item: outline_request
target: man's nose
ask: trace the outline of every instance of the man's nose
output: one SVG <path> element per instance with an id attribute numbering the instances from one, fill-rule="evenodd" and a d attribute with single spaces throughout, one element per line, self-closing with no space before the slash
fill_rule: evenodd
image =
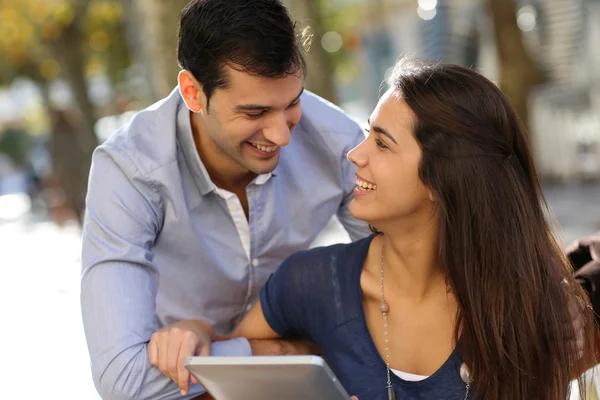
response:
<path id="1" fill-rule="evenodd" d="M 273 120 L 267 128 L 263 130 L 264 137 L 269 141 L 278 146 L 285 146 L 289 143 L 290 139 L 290 125 L 285 117 L 285 113 L 279 117 Z"/>

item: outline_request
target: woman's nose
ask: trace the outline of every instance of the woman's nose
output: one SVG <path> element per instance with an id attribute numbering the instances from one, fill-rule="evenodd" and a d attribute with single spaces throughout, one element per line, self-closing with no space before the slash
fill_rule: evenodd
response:
<path id="1" fill-rule="evenodd" d="M 366 166 L 367 162 L 367 158 L 366 154 L 363 150 L 363 145 L 365 141 L 363 140 L 360 144 L 350 151 L 347 155 L 347 159 L 354 164 L 359 167 L 363 167 Z"/>

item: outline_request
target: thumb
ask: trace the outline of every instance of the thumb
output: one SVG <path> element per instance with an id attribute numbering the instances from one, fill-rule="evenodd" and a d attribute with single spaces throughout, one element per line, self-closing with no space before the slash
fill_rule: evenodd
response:
<path id="1" fill-rule="evenodd" d="M 351 400 L 359 400 L 358 397 L 354 396 L 353 397 L 352 395 Z"/>

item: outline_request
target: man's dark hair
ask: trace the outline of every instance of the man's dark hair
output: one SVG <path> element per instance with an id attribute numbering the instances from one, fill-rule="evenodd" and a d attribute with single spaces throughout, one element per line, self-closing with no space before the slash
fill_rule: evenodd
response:
<path id="1" fill-rule="evenodd" d="M 178 60 L 181 68 L 190 71 L 202 85 L 208 103 L 215 89 L 227 87 L 228 81 L 223 67 L 227 65 L 257 76 L 272 78 L 278 78 L 305 70 L 305 63 L 294 24 L 286 8 L 280 0 L 193 0 L 183 9 L 180 18 L 178 49 Z"/>

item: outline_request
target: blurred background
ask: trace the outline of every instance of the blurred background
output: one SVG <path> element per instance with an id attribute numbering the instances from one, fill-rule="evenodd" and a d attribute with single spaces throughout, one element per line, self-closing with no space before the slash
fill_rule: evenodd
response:
<path id="1" fill-rule="evenodd" d="M 62 399 L 97 399 L 89 369 L 79 310 L 79 276 L 80 228 L 91 155 L 95 147 L 131 118 L 132 114 L 167 95 L 177 85 L 176 40 L 178 15 L 187 0 L 0 0 L 0 274 L 0 307 L 12 329 L 1 329 L 6 345 L 4 363 L 13 370 L 10 385 L 3 385 L 1 398 L 27 398 L 33 381 L 45 393 L 57 393 Z M 307 88 L 338 104 L 364 126 L 378 98 L 382 81 L 397 58 L 405 54 L 471 66 L 498 84 L 510 98 L 527 127 L 544 190 L 557 223 L 557 236 L 565 243 L 600 230 L 600 7 L 600 0 L 287 0 L 300 30 L 309 26 L 314 35 L 308 55 Z M 334 220 L 314 245 L 348 240 Z M 42 364 L 43 373 L 30 373 L 32 356 L 36 356 L 36 371 Z"/>

